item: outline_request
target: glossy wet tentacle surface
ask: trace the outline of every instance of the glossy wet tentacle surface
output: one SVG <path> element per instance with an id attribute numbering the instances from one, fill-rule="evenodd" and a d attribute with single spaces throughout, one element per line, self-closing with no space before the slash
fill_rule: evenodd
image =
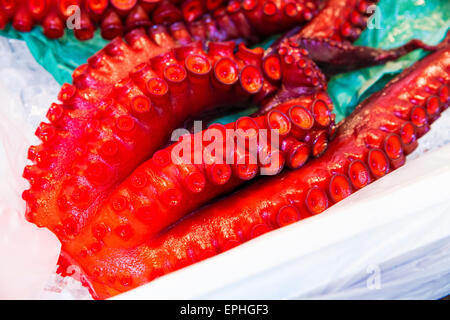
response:
<path id="1" fill-rule="evenodd" d="M 320 213 L 359 189 L 393 171 L 404 163 L 406 155 L 412 152 L 417 145 L 417 139 L 427 132 L 430 125 L 450 104 L 449 90 L 450 84 L 450 47 L 429 56 L 404 72 L 379 93 L 364 101 L 347 120 L 339 126 L 336 137 L 329 145 L 323 156 L 294 171 L 289 171 L 274 177 L 262 179 L 249 187 L 201 209 L 161 234 L 157 239 L 145 242 L 131 250 L 126 251 L 107 247 L 84 265 L 92 286 L 100 299 L 145 283 L 159 276 L 220 253 L 271 230 Z"/>
<path id="2" fill-rule="evenodd" d="M 42 25 L 44 33 L 48 38 L 60 38 L 65 34 L 65 30 L 70 27 L 79 40 L 87 40 L 93 38 L 96 28 L 100 28 L 102 36 L 106 39 L 110 40 L 137 28 L 149 28 L 156 25 L 160 25 L 172 27 L 179 33 L 187 33 L 195 40 L 203 40 L 222 41 L 240 38 L 253 43 L 260 41 L 262 37 L 287 31 L 291 28 L 305 23 L 313 18 L 318 12 L 321 1 L 315 0 L 267 1 L 258 0 L 230 1 L 181 0 L 61 0 L 1 0 L 0 5 L 0 28 L 4 28 L 10 21 L 17 31 L 28 32 L 36 25 Z"/>
<path id="3" fill-rule="evenodd" d="M 306 86 L 320 90 L 325 86 L 323 78 L 315 65 L 309 60 L 302 68 L 294 62 L 300 59 L 308 59 L 299 51 L 287 52 L 277 55 L 279 72 L 284 75 L 276 82 L 264 73 L 265 59 L 261 52 L 250 50 L 241 45 L 233 58 L 232 52 L 233 42 L 225 48 L 212 42 L 208 54 L 195 44 L 170 51 L 138 66 L 126 77 L 117 82 L 111 93 L 101 99 L 95 110 L 77 109 L 78 105 L 86 102 L 80 97 L 89 91 L 80 91 L 72 85 L 64 85 L 59 96 L 63 104 L 53 104 L 48 113 L 49 123 L 42 123 L 35 134 L 43 141 L 42 145 L 30 147 L 29 157 L 36 165 L 27 167 L 26 177 L 32 176 L 32 188 L 25 193 L 29 206 L 28 218 L 40 226 L 45 226 L 57 232 L 62 239 L 68 237 L 88 222 L 87 209 L 93 206 L 105 196 L 108 190 L 128 176 L 133 169 L 165 143 L 172 131 L 183 122 L 186 117 L 217 106 L 251 101 L 259 104 L 269 97 L 294 87 Z M 106 62 L 105 54 L 100 52 L 99 59 L 93 58 L 89 63 L 96 66 Z M 56 209 L 60 214 L 57 219 L 48 206 Z M 105 48 L 110 53 L 120 47 Z M 70 227 L 64 227 L 66 219 Z M 89 81 L 84 77 L 79 81 Z M 79 225 L 73 226 L 75 220 Z"/>
<path id="4" fill-rule="evenodd" d="M 344 43 L 333 40 L 325 39 L 311 39 L 299 37 L 295 37 L 291 40 L 298 43 L 301 47 L 306 49 L 310 53 L 310 57 L 316 62 L 324 73 L 328 76 L 336 74 L 355 70 L 370 66 L 382 64 L 391 61 L 395 60 L 417 49 L 423 49 L 429 51 L 435 51 L 437 47 L 428 45 L 419 40 L 412 40 L 402 46 L 392 49 L 378 49 L 369 47 L 357 46 L 350 43 Z"/>
<path id="5" fill-rule="evenodd" d="M 25 167 L 24 176 L 32 186 L 22 194 L 27 203 L 27 219 L 37 225 L 51 229 L 63 243 L 63 253 L 82 264 L 107 247 L 124 248 L 156 234 L 170 224 L 220 194 L 230 191 L 243 181 L 251 179 L 274 158 L 279 157 L 291 167 L 299 167 L 309 158 L 308 149 L 313 156 L 319 156 L 326 148 L 334 119 L 331 115 L 331 102 L 324 91 L 326 85 L 324 77 L 302 49 L 290 47 L 287 42 L 282 42 L 278 51 L 265 55 L 262 49 L 249 49 L 241 44 L 234 54 L 234 43 L 210 43 L 206 52 L 199 43 L 179 47 L 141 63 L 109 89 L 102 83 L 117 60 L 121 61 L 125 51 L 142 59 L 149 42 L 138 30 L 128 40 L 135 45 L 131 48 L 120 40 L 112 43 L 93 58 L 73 76 L 75 85 L 64 85 L 59 95 L 62 104 L 53 104 L 48 113 L 49 123 L 42 123 L 36 132 L 43 144 L 29 148 L 29 158 L 35 164 Z M 133 170 L 152 155 L 187 117 L 220 105 L 251 102 L 263 106 L 278 95 L 283 95 L 277 100 L 281 111 L 269 113 L 270 119 L 260 118 L 260 127 L 282 129 L 294 127 L 290 144 L 283 150 L 267 149 L 267 156 L 257 166 L 241 165 L 230 167 L 224 166 L 164 165 L 164 152 L 158 152 L 132 174 Z M 302 87 L 314 88 L 315 94 L 306 97 L 294 90 Z M 110 75 L 119 78 L 127 67 Z M 281 163 L 271 174 L 277 174 L 282 168 Z M 246 157 L 245 149 L 234 154 Z M 286 91 L 293 91 L 288 100 L 284 95 Z M 301 113 L 305 108 L 306 116 Z"/>
<path id="6" fill-rule="evenodd" d="M 348 42 L 352 42 L 359 38 L 362 31 L 367 27 L 368 23 L 373 23 L 373 21 L 369 21 L 369 17 L 373 15 L 375 11 L 375 6 L 379 0 L 331 0 L 326 3 L 324 8 L 319 14 L 313 23 L 306 26 L 301 30 L 301 37 L 312 39 L 327 39 L 343 43 Z"/>
<path id="7" fill-rule="evenodd" d="M 423 49 L 429 51 L 436 51 L 438 46 L 430 46 L 419 40 L 414 39 L 403 45 L 392 49 L 379 49 L 361 46 L 357 46 L 352 44 L 360 35 L 362 31 L 370 25 L 373 29 L 374 19 L 377 18 L 375 10 L 377 1 L 371 0 L 329 0 L 324 8 L 312 21 L 303 28 L 297 28 L 286 34 L 286 38 L 309 52 L 310 58 L 318 64 L 321 69 L 328 77 L 335 74 L 354 70 L 366 67 L 385 63 L 399 58 L 416 49 Z"/>

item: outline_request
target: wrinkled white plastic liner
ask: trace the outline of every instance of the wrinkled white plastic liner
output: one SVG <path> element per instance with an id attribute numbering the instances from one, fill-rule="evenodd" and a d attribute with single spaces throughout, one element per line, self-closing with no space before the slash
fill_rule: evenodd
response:
<path id="1" fill-rule="evenodd" d="M 421 145 L 405 166 L 355 194 L 318 216 L 270 233 L 223 254 L 166 276 L 117 298 L 257 298 L 440 298 L 450 292 L 450 145 L 442 147 L 450 142 L 450 114 L 448 110 L 433 126 L 432 130 L 421 141 Z M 26 222 L 23 216 L 25 205 L 20 195 L 28 183 L 21 177 L 29 145 L 38 143 L 34 131 L 55 98 L 60 87 L 47 72 L 34 61 L 23 42 L 0 37 L 0 277 L 0 299 L 15 298 L 86 299 L 90 298 L 86 289 L 73 279 L 60 277 L 54 273 L 60 245 L 53 233 Z"/>

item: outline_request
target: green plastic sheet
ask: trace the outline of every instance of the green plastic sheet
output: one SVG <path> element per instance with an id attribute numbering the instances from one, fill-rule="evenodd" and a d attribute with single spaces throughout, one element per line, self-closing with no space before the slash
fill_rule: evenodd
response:
<path id="1" fill-rule="evenodd" d="M 376 16 L 379 20 L 377 24 L 381 28 L 366 29 L 355 44 L 388 49 L 404 44 L 413 38 L 420 39 L 429 44 L 437 44 L 444 38 L 447 31 L 450 27 L 450 0 L 402 0 L 398 1 L 388 0 L 383 0 L 379 2 Z M 389 62 L 384 65 L 367 68 L 333 77 L 329 83 L 329 92 L 334 102 L 338 121 L 350 114 L 358 103 L 371 94 L 379 90 L 393 77 L 404 69 L 423 57 L 426 53 L 421 50 L 417 50 L 393 62 Z"/>
<path id="2" fill-rule="evenodd" d="M 450 0 L 381 0 L 371 24 L 376 28 L 366 29 L 358 40 L 356 44 L 387 49 L 401 45 L 414 38 L 421 39 L 429 44 L 435 44 L 442 40 L 450 26 Z M 67 31 L 63 38 L 56 40 L 47 39 L 43 34 L 41 27 L 34 28 L 30 33 L 19 33 L 9 26 L 5 30 L 0 31 L 0 35 L 24 40 L 35 58 L 44 68 L 50 72 L 58 83 L 71 82 L 71 74 L 76 67 L 86 62 L 90 56 L 105 46 L 107 42 L 100 35 L 98 30 L 93 39 L 83 42 L 78 41 L 74 36 L 72 31 Z M 381 66 L 367 68 L 333 77 L 329 83 L 329 92 L 334 104 L 338 122 L 349 114 L 359 102 L 372 93 L 380 89 L 395 75 L 418 60 L 426 54 L 422 50 L 417 50 L 398 60 Z M 233 121 L 239 116 L 253 113 L 257 109 L 253 107 L 241 112 L 217 119 L 216 122 L 227 123 Z M 266 47 L 272 43 L 273 38 L 259 45 Z"/>

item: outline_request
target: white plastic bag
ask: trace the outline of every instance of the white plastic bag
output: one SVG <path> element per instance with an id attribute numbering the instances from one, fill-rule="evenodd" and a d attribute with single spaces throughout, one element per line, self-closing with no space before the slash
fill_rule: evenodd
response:
<path id="1" fill-rule="evenodd" d="M 45 229 L 40 229 L 26 221 L 24 217 L 25 203 L 20 196 L 27 186 L 27 182 L 21 177 L 26 162 L 27 148 L 31 145 L 33 133 L 38 122 L 42 119 L 46 109 L 54 98 L 59 87 L 49 74 L 34 61 L 23 42 L 0 38 L 0 99 L 1 103 L 0 114 L 0 266 L 0 299 L 26 299 L 38 297 L 48 280 L 50 275 L 54 272 L 60 249 L 60 244 L 56 237 L 49 231 Z"/>

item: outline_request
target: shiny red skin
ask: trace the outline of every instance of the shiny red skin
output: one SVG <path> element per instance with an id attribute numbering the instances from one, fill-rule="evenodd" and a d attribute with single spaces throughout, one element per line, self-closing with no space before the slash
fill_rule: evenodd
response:
<path id="1" fill-rule="evenodd" d="M 352 42 L 359 38 L 360 34 L 367 26 L 367 22 L 369 17 L 373 12 L 370 13 L 367 9 L 371 6 L 378 3 L 378 0 L 328 0 L 324 8 L 317 16 L 314 23 L 309 24 L 302 29 L 301 36 L 306 38 L 325 39 L 334 40 L 340 42 Z"/>
<path id="2" fill-rule="evenodd" d="M 296 43 L 301 47 L 307 50 L 310 54 L 311 59 L 317 63 L 322 71 L 328 76 L 361 68 L 385 63 L 391 60 L 395 60 L 404 55 L 419 48 L 427 50 L 436 50 L 436 47 L 429 46 L 419 40 L 413 40 L 399 47 L 388 50 L 353 45 L 352 43 L 359 37 L 361 33 L 367 26 L 369 16 L 374 13 L 374 5 L 379 1 L 375 0 L 329 0 L 322 11 L 309 23 L 304 27 L 298 30 L 288 33 L 290 40 Z"/>
<path id="3" fill-rule="evenodd" d="M 104 234 L 113 231 L 101 224 L 92 224 L 97 212 L 112 201 L 109 196 L 134 170 L 165 142 L 172 129 L 181 124 L 186 118 L 227 103 L 245 103 L 250 101 L 260 105 L 264 113 L 273 108 L 298 103 L 297 98 L 302 95 L 318 100 L 328 100 L 325 94 L 319 92 L 326 87 L 324 77 L 307 57 L 307 52 L 299 48 L 296 42 L 284 40 L 266 52 L 263 60 L 263 49 L 248 50 L 244 45 L 233 55 L 233 43 L 211 43 L 207 58 L 212 69 L 219 58 L 227 57 L 233 59 L 241 72 L 245 65 L 255 65 L 259 71 L 254 74 L 254 79 L 262 78 L 262 87 L 251 93 L 242 86 L 245 81 L 226 86 L 214 81 L 211 70 L 206 78 L 201 74 L 188 73 L 187 80 L 179 86 L 175 83 L 170 88 L 170 95 L 159 97 L 149 94 L 146 84 L 150 76 L 161 78 L 166 65 L 176 61 L 184 67 L 186 57 L 191 53 L 205 55 L 199 43 L 182 46 L 193 40 L 184 33 L 176 31 L 176 25 L 171 25 L 171 31 L 175 39 L 167 34 L 167 29 L 163 27 L 151 28 L 149 36 L 143 30 L 134 30 L 125 37 L 127 44 L 121 38 L 117 38 L 75 71 L 73 85 L 64 85 L 59 96 L 62 104 L 53 104 L 48 114 L 51 124 L 41 124 L 36 133 L 43 141 L 42 145 L 30 148 L 29 157 L 35 165 L 25 167 L 24 174 L 32 186 L 22 195 L 27 202 L 27 218 L 38 225 L 47 227 L 57 234 L 64 245 L 64 256 L 75 263 L 82 265 L 105 246 L 100 241 Z M 161 218 L 160 226 L 151 230 L 151 234 L 221 193 L 231 190 L 237 185 L 231 185 L 208 191 L 195 203 L 165 220 Z M 144 113 L 136 112 L 130 106 L 136 97 L 145 96 L 156 104 Z M 107 245 L 121 247 L 129 240 L 130 228 L 122 227 L 114 231 L 119 237 Z M 280 63 L 274 70 L 265 67 L 264 60 L 275 57 Z M 313 146 L 321 130 L 312 130 L 310 135 L 303 136 Z M 186 106 L 186 91 L 194 100 Z M 114 224 L 118 220 L 115 216 L 110 219 Z M 83 233 L 82 241 L 75 237 Z M 142 234 L 146 235 L 146 228 L 141 228 Z M 333 134 L 332 128 L 325 133 Z M 178 48 L 167 52 L 172 47 Z"/>
<path id="4" fill-rule="evenodd" d="M 29 157 L 35 164 L 25 168 L 24 177 L 30 182 L 31 188 L 22 194 L 27 203 L 27 219 L 41 227 L 46 227 L 53 231 L 63 243 L 63 251 L 76 258 L 94 254 L 102 246 L 98 233 L 103 234 L 93 223 L 99 209 L 111 203 L 108 197 L 135 168 L 150 157 L 159 147 L 165 143 L 174 129 L 181 125 L 186 118 L 222 105 L 252 102 L 263 107 L 296 102 L 305 89 L 310 90 L 313 98 L 326 101 L 327 107 L 332 105 L 325 93 L 320 93 L 326 86 L 325 80 L 313 62 L 308 59 L 304 50 L 291 47 L 288 42 L 282 42 L 277 53 L 270 49 L 265 55 L 261 48 L 250 50 L 242 45 L 233 53 L 234 43 L 210 43 L 208 53 L 204 52 L 197 43 L 181 47 L 155 57 L 137 67 L 127 76 L 117 81 L 115 86 L 108 94 L 102 82 L 107 76 L 118 77 L 124 70 L 110 73 L 104 71 L 114 70 L 116 61 L 111 55 L 123 50 L 139 58 L 146 56 L 142 52 L 137 54 L 118 39 L 90 60 L 88 69 L 74 77 L 75 86 L 65 85 L 59 95 L 63 105 L 53 104 L 47 115 L 51 123 L 42 123 L 35 133 L 44 143 L 30 148 Z M 227 185 L 206 192 L 197 202 L 164 220 L 158 225 L 149 234 L 155 233 L 218 194 L 230 190 Z M 115 232 L 120 235 L 112 238 L 111 246 L 126 246 L 130 227 L 121 219 L 122 225 Z M 307 129 L 305 134 L 313 145 L 317 134 L 323 132 L 328 136 L 328 127 L 333 124 L 329 113 L 330 121 L 325 127 Z M 225 62 L 234 67 L 235 76 L 227 85 L 220 67 Z M 155 94 L 147 84 L 156 79 L 168 90 L 162 95 Z M 147 48 L 150 42 L 147 38 L 134 32 L 133 44 Z M 102 224 L 117 225 L 117 216 L 102 219 Z M 191 58 L 202 58 L 206 65 L 190 64 Z M 180 71 L 183 76 L 178 79 L 172 78 L 172 69 Z M 274 68 L 267 67 L 267 61 L 277 61 Z M 81 242 L 77 235 L 88 233 Z"/>
<path id="5" fill-rule="evenodd" d="M 446 48 L 423 59 L 394 79 L 385 88 L 362 103 L 349 118 L 340 124 L 336 136 L 323 156 L 294 171 L 287 171 L 277 176 L 262 179 L 244 189 L 201 209 L 162 233 L 157 239 L 146 241 L 132 249 L 106 247 L 94 256 L 88 258 L 82 267 L 96 298 L 106 298 L 146 283 L 160 276 L 215 255 L 278 227 L 318 214 L 360 188 L 394 170 L 405 162 L 405 156 L 414 150 L 417 145 L 417 139 L 427 132 L 431 123 L 449 106 L 450 68 L 450 48 Z M 423 119 L 413 113 L 420 108 L 427 110 Z M 406 127 L 414 129 L 409 132 Z M 333 180 L 333 188 L 329 187 Z"/>
<path id="6" fill-rule="evenodd" d="M 187 33 L 195 40 L 203 40 L 222 41 L 241 38 L 248 42 L 255 42 L 260 41 L 262 37 L 288 31 L 291 28 L 305 23 L 313 18 L 318 12 L 321 1 L 317 0 L 268 1 L 256 0 L 239 1 L 209 0 L 102 0 L 1 0 L 0 5 L 0 29 L 10 21 L 18 31 L 26 32 L 31 30 L 34 25 L 42 25 L 44 29 L 44 34 L 50 38 L 59 38 L 64 35 L 67 21 L 71 22 L 73 13 L 66 9 L 72 5 L 77 5 L 80 9 L 80 29 L 74 29 L 75 35 L 79 40 L 87 40 L 93 37 L 96 28 L 100 27 L 103 38 L 110 40 L 125 33 L 137 28 L 149 28 L 155 25 L 170 25 L 178 23 L 175 27 L 178 31 Z"/>

